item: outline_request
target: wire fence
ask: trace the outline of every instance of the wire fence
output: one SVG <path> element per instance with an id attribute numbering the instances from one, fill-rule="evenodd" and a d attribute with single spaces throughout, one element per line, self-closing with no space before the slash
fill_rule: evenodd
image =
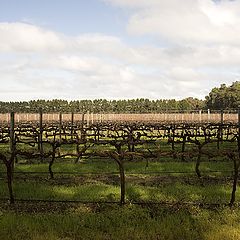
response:
<path id="1" fill-rule="evenodd" d="M 63 122 L 80 121 L 84 120 L 89 124 L 99 122 L 104 122 L 108 121 L 115 122 L 238 122 L 238 110 L 217 111 L 203 110 L 197 111 L 185 111 L 181 112 L 171 111 L 159 113 L 137 114 L 127 114 L 105 113 L 98 114 L 89 112 L 82 114 L 84 113 L 42 113 L 42 122 L 53 122 L 60 121 L 60 117 Z M 15 120 L 17 123 L 24 122 L 38 122 L 40 119 L 40 113 L 15 113 Z M 0 123 L 10 123 L 10 113 L 0 113 Z"/>

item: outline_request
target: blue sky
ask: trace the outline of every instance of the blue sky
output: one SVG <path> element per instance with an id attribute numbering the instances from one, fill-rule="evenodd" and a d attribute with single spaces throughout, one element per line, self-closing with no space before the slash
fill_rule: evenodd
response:
<path id="1" fill-rule="evenodd" d="M 39 99 L 63 98 L 68 100 L 79 99 L 92 99 L 99 98 L 116 99 L 145 97 L 150 99 L 196 97 L 203 99 L 214 86 L 218 86 L 222 83 L 230 84 L 234 81 L 238 81 L 240 73 L 240 32 L 240 1 L 222 0 L 218 1 L 206 0 L 184 0 L 179 6 L 179 0 L 50 0 L 0 0 L 0 80 L 1 84 L 0 93 L 0 100 L 5 101 Z"/>
<path id="2" fill-rule="evenodd" d="M 127 21 L 127 11 L 115 8 L 109 4 L 105 4 L 97 0 L 19 0 L 1 0 L 0 3 L 1 8 L 0 11 L 0 21 L 3 22 L 5 21 L 16 22 L 20 21 L 34 24 L 56 30 L 57 31 L 72 35 L 77 35 L 81 33 L 92 32 L 100 32 L 106 34 L 113 34 L 120 35 L 124 34 Z"/>

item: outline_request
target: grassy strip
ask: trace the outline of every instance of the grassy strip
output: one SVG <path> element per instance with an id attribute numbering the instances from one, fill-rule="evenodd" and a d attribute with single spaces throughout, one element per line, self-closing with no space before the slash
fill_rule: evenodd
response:
<path id="1" fill-rule="evenodd" d="M 1 239 L 8 240 L 33 240 L 39 240 L 52 239 L 50 240 L 71 239 L 92 239 L 96 240 L 105 239 L 105 240 L 116 239 L 120 240 L 124 239 L 142 239 L 153 240 L 151 239 L 177 240 L 181 239 L 188 240 L 192 239 L 205 240 L 233 240 L 240 239 L 240 212 L 227 209 L 212 210 L 202 209 L 195 207 L 184 208 L 174 207 L 170 209 L 156 206 L 152 207 L 145 207 L 129 205 L 122 207 L 117 206 L 99 205 L 94 207 L 86 205 L 78 205 L 74 207 L 70 205 L 69 207 L 48 213 L 42 211 L 55 208 L 52 206 L 48 207 L 44 206 L 40 206 L 41 210 L 36 210 L 36 206 L 29 206 L 25 207 L 26 212 L 17 213 L 13 210 L 1 210 L 0 221 L 0 233 Z M 36 212 L 28 212 L 33 207 Z M 22 208 L 18 205 L 18 209 Z"/>
<path id="2" fill-rule="evenodd" d="M 143 161 L 139 161 L 137 162 L 126 162 L 124 166 L 125 166 L 126 173 L 138 173 L 147 172 L 168 172 L 172 171 L 181 172 L 188 172 L 190 173 L 195 171 L 195 162 L 164 162 L 150 161 L 148 167 L 146 167 L 146 163 Z M 78 164 L 61 162 L 56 161 L 53 166 L 53 172 L 74 172 L 78 173 L 97 172 L 117 172 L 118 168 L 116 164 L 113 160 L 107 160 L 101 161 L 101 159 L 94 161 L 90 159 L 87 159 Z M 233 163 L 229 161 L 230 162 L 202 162 L 200 166 L 201 171 L 233 171 Z M 16 172 L 20 171 L 27 172 L 48 172 L 48 164 L 44 163 L 42 164 L 16 164 L 15 169 Z M 5 166 L 0 164 L 0 171 L 6 171 Z"/>
<path id="3" fill-rule="evenodd" d="M 143 178 L 131 178 L 127 179 L 126 192 L 126 198 L 127 202 L 136 201 L 159 202 L 163 201 L 172 202 L 189 202 L 212 203 L 221 203 L 226 204 L 229 202 L 231 193 L 231 182 L 228 180 L 222 182 L 220 179 L 205 179 L 199 180 L 193 177 L 191 178 L 186 178 L 181 181 L 181 178 L 150 178 L 152 179 L 141 177 Z M 119 201 L 120 197 L 120 190 L 118 177 L 108 178 L 98 176 L 93 179 L 88 177 L 84 178 L 65 179 L 66 181 L 61 177 L 54 180 L 36 181 L 32 179 L 27 182 L 18 180 L 14 182 L 14 193 L 16 198 L 25 199 L 67 200 L 96 201 Z M 0 198 L 8 198 L 8 193 L 6 184 L 2 182 L 0 186 Z M 239 202 L 240 198 L 240 192 L 236 191 L 236 201 Z"/>

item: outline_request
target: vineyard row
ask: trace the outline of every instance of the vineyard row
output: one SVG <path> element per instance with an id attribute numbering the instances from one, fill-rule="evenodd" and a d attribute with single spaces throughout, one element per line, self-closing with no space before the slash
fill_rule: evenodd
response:
<path id="1" fill-rule="evenodd" d="M 77 163 L 82 157 L 106 157 L 114 160 L 118 166 L 120 178 L 121 194 L 120 204 L 125 204 L 125 175 L 124 162 L 129 161 L 133 161 L 140 158 L 145 159 L 147 165 L 149 159 L 160 159 L 164 157 L 179 158 L 183 161 L 189 158 L 195 160 L 195 170 L 198 177 L 201 177 L 200 165 L 202 157 L 206 156 L 210 158 L 220 156 L 227 158 L 233 162 L 233 176 L 232 193 L 230 201 L 231 206 L 235 201 L 235 194 L 237 187 L 240 163 L 240 114 L 238 114 L 238 123 L 173 123 L 121 122 L 112 122 L 108 121 L 104 122 L 89 123 L 85 120 L 83 114 L 81 121 L 64 121 L 61 116 L 58 122 L 44 122 L 41 113 L 39 121 L 23 123 L 19 123 L 15 121 L 15 114 L 11 113 L 10 120 L 10 124 L 5 123 L 0 126 L 0 143 L 9 146 L 9 150 L 0 152 L 0 158 L 6 166 L 7 179 L 10 203 L 14 203 L 14 195 L 12 186 L 14 166 L 20 156 L 29 159 L 35 159 L 43 162 L 48 160 L 50 177 L 54 178 L 52 167 L 56 158 L 64 158 L 68 156 L 73 157 Z M 71 151 L 61 151 L 62 148 L 67 145 L 71 146 Z M 228 143 L 232 147 L 221 148 L 221 143 Z M 214 146 L 215 150 L 209 150 L 208 145 Z M 167 145 L 171 147 L 167 149 L 162 146 Z"/>

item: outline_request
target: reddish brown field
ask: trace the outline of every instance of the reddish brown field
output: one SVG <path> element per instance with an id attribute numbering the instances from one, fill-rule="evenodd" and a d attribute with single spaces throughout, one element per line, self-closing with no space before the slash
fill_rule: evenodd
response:
<path id="1" fill-rule="evenodd" d="M 221 122 L 221 113 L 194 112 L 192 113 L 164 113 L 142 114 L 96 114 L 88 113 L 84 114 L 84 119 L 89 123 L 107 121 L 129 121 L 129 122 L 133 121 L 138 122 L 136 121 L 157 122 Z M 15 122 L 38 121 L 39 119 L 39 114 L 29 113 L 15 113 Z M 224 122 L 238 122 L 238 117 L 237 113 L 224 113 L 223 118 Z M 59 113 L 43 113 L 43 121 L 59 121 Z M 9 122 L 10 114 L 0 114 L 0 122 Z M 62 113 L 62 121 L 71 121 L 71 113 Z M 74 121 L 82 121 L 82 114 L 78 113 L 74 113 Z"/>

